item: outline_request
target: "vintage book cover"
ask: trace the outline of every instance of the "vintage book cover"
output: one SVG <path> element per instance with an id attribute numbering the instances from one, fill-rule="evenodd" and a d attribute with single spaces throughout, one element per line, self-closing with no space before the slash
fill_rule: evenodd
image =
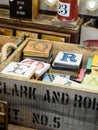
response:
<path id="1" fill-rule="evenodd" d="M 70 76 L 68 75 L 60 74 L 50 73 L 46 73 L 43 78 L 42 81 L 46 82 L 50 83 L 48 82 L 53 82 L 56 76 L 59 76 L 65 78 L 70 79 Z"/>
<path id="2" fill-rule="evenodd" d="M 82 88 L 85 88 L 89 90 L 94 90 L 98 91 L 98 76 L 94 76 L 92 75 L 86 74 L 81 85 L 82 85 Z"/>
<path id="3" fill-rule="evenodd" d="M 82 82 L 85 75 L 85 73 L 86 69 L 82 68 L 81 68 L 77 77 L 71 77 L 70 79 L 77 82 L 81 83 Z"/>
<path id="4" fill-rule="evenodd" d="M 29 56 L 24 56 L 23 59 L 28 59 L 26 58 L 30 59 L 40 61 L 40 62 L 51 63 L 53 59 L 52 57 L 46 58 L 48 59 L 44 58 L 37 57 L 39 58 L 37 58 Z"/>
<path id="5" fill-rule="evenodd" d="M 76 76 L 77 78 L 79 71 L 80 70 L 75 71 L 71 71 L 62 69 L 56 69 L 58 68 L 54 69 L 56 68 L 50 68 L 49 71 L 50 73 L 63 74 L 72 76 Z"/>
<path id="6" fill-rule="evenodd" d="M 31 64 L 31 65 L 22 64 L 17 62 L 11 62 L 8 66 L 1 71 L 1 73 L 11 75 L 23 77 L 29 78 L 34 74 L 35 70 L 35 66 Z"/>
<path id="7" fill-rule="evenodd" d="M 98 55 L 94 55 L 92 62 L 91 73 L 89 74 L 93 75 L 98 76 Z"/>
<path id="8" fill-rule="evenodd" d="M 90 75 L 98 76 L 98 67 L 92 67 Z"/>
<path id="9" fill-rule="evenodd" d="M 47 57 L 43 57 L 31 56 L 25 56 L 24 54 L 23 59 L 30 59 L 39 61 L 47 63 L 51 63 L 53 59 L 52 54 L 51 54 Z"/>
<path id="10" fill-rule="evenodd" d="M 87 74 L 91 73 L 92 65 L 93 58 L 89 57 L 91 58 L 88 58 L 87 64 L 86 67 L 86 74 Z"/>
<path id="11" fill-rule="evenodd" d="M 45 63 L 40 61 L 29 59 L 25 59 L 23 60 L 19 63 L 27 66 L 34 66 L 34 75 L 39 77 L 45 73 L 50 67 L 50 64 L 49 63 Z"/>
<path id="12" fill-rule="evenodd" d="M 98 67 L 98 55 L 94 55 L 92 62 L 92 68 L 93 66 L 96 67 L 94 66 Z"/>
<path id="13" fill-rule="evenodd" d="M 74 72 L 78 70 L 80 68 L 77 66 L 73 66 L 61 64 L 57 63 L 55 65 L 53 61 L 52 66 L 53 69 L 68 71 L 73 71 Z"/>
<path id="14" fill-rule="evenodd" d="M 81 87 L 81 84 L 73 81 L 69 79 L 58 76 L 56 76 L 53 82 L 53 83 L 61 85 L 64 85 L 70 87 Z"/>
<path id="15" fill-rule="evenodd" d="M 54 61 L 52 66 L 54 67 L 56 67 L 54 66 L 59 67 L 67 69 L 71 69 L 76 70 L 80 67 L 82 61 L 83 55 L 83 54 L 74 53 L 68 52 L 59 52 L 56 57 Z"/>
<path id="16" fill-rule="evenodd" d="M 23 51 L 23 54 L 26 56 L 31 56 L 44 57 L 48 57 L 49 56 L 51 51 L 52 51 L 52 42 L 47 41 L 35 40 L 29 40 L 26 46 Z"/>

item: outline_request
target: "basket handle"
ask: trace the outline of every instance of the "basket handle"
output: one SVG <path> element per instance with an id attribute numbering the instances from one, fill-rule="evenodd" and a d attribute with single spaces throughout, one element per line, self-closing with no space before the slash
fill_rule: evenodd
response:
<path id="1" fill-rule="evenodd" d="M 5 43 L 1 49 L 1 55 L 2 53 L 1 58 L 1 62 L 2 62 L 7 59 L 7 57 L 11 54 L 13 50 L 17 49 L 17 46 L 13 43 L 6 43 L 6 45 Z"/>

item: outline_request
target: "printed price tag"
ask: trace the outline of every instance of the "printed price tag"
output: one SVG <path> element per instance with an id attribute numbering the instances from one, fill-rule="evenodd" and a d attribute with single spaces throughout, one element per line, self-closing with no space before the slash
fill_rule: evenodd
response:
<path id="1" fill-rule="evenodd" d="M 70 15 L 70 3 L 66 3 L 60 2 L 58 4 L 58 14 L 62 16 L 69 17 Z"/>

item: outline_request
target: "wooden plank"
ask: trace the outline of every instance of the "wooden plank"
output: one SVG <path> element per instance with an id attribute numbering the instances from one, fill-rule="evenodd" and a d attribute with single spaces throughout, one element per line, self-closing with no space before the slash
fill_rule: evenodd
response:
<path id="1" fill-rule="evenodd" d="M 34 19 L 38 16 L 39 12 L 40 2 L 40 0 L 32 0 L 32 9 L 33 7 L 32 12 L 32 18 Z"/>
<path id="2" fill-rule="evenodd" d="M 20 124 L 25 126 L 34 128 L 36 127 L 38 126 L 41 127 L 44 125 L 42 124 L 41 123 L 42 126 L 38 125 L 38 124 L 34 126 L 34 124 L 30 123 L 32 122 L 32 111 L 34 110 L 39 113 L 42 114 L 43 114 L 47 113 L 47 117 L 49 117 L 51 122 L 51 120 L 53 120 L 54 116 L 52 115 L 56 115 L 59 116 L 62 123 L 62 125 L 64 124 L 62 121 L 65 121 L 67 126 L 65 127 L 72 127 L 74 126 L 72 125 L 77 125 L 77 129 L 75 130 L 78 130 L 78 127 L 81 123 L 81 127 L 85 130 L 88 128 L 90 129 L 87 130 L 92 130 L 90 127 L 91 125 L 95 128 L 94 130 L 97 130 L 98 128 L 96 128 L 98 124 L 97 117 L 98 119 L 98 113 L 97 115 L 98 108 L 97 103 L 98 105 L 98 96 L 97 92 L 95 93 L 89 92 L 73 89 L 67 87 L 63 88 L 63 86 L 57 87 L 59 86 L 45 85 L 44 84 L 37 82 L 39 83 L 35 82 L 35 83 L 31 81 L 29 82 L 28 80 L 24 81 L 8 78 L 8 79 L 3 77 L 1 78 L 0 79 L 0 88 L 1 92 L 0 95 L 0 99 L 8 101 L 10 106 L 9 107 L 9 114 L 10 116 L 9 121 Z M 64 130 L 64 126 L 61 127 L 57 129 L 59 130 L 60 129 Z M 84 129 L 84 125 L 85 123 L 86 127 Z M 74 123 L 74 122 L 78 122 L 75 124 Z M 42 112 L 39 111 L 42 110 Z M 61 99 L 64 98 L 63 100 Z M 51 126 L 46 126 L 49 127 Z M 72 129 L 67 129 L 70 130 Z"/>
<path id="3" fill-rule="evenodd" d="M 3 129 L 8 130 L 8 103 L 4 101 L 1 101 L 0 99 L 0 129 Z"/>
<path id="4" fill-rule="evenodd" d="M 8 46 L 4 46 L 5 44 L 7 44 L 7 43 L 12 43 L 15 44 L 16 42 L 19 39 L 13 36 L 4 36 L 4 35 L 0 35 L 0 66 L 2 64 L 2 62 L 5 62 L 7 57 L 8 58 L 10 56 L 11 53 L 9 53 L 8 49 L 11 49 L 11 47 L 8 47 Z M 4 59 L 5 56 L 5 60 L 4 61 L 1 60 Z M 3 47 L 3 51 L 2 51 L 2 47 Z M 4 47 L 3 46 L 4 46 Z M 4 64 L 4 63 L 3 64 Z"/>
<path id="5" fill-rule="evenodd" d="M 37 15 L 39 16 L 31 21 L 25 20 L 21 20 L 9 18 L 9 14 L 7 18 L 6 16 L 4 17 L 1 16 L 0 19 L 0 26 L 2 27 L 6 27 L 7 25 L 7 28 L 12 29 L 14 29 L 14 31 L 17 29 L 22 29 L 26 31 L 26 30 L 30 31 L 31 30 L 32 32 L 32 29 L 36 29 L 36 30 L 38 29 L 46 31 L 51 31 L 51 33 L 53 32 L 57 33 L 55 32 L 61 33 L 61 35 L 67 34 L 71 35 L 71 39 L 70 42 L 73 43 L 78 43 L 79 38 L 79 34 L 81 25 L 83 22 L 82 18 L 79 22 L 79 23 L 75 29 L 68 29 L 65 27 L 53 25 L 53 21 L 54 17 L 52 14 L 52 16 L 40 14 Z M 36 2 L 40 0 L 34 0 Z M 35 5 L 34 9 L 36 7 Z"/>
<path id="6" fill-rule="evenodd" d="M 8 130 L 38 130 L 36 129 L 35 129 L 24 127 L 18 125 L 8 124 Z"/>
<path id="7" fill-rule="evenodd" d="M 13 34 L 13 30 L 5 28 L 0 27 L 0 35 L 5 35 L 12 36 Z"/>
<path id="8" fill-rule="evenodd" d="M 0 52 L 2 47 L 2 46 L 7 43 L 9 42 L 14 43 L 19 39 L 17 38 L 12 36 L 8 36 L 0 35 Z"/>

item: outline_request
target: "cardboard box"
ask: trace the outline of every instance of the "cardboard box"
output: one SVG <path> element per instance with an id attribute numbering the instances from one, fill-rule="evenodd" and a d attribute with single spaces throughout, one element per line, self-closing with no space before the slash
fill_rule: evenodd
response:
<path id="1" fill-rule="evenodd" d="M 31 79 L 21 78 L 13 76 L 13 77 L 8 75 L 0 74 L 0 99 L 8 101 L 9 105 L 9 121 L 12 123 L 22 125 L 26 127 L 29 127 L 41 129 L 62 130 L 97 130 L 98 128 L 98 91 L 90 90 L 86 88 L 77 88 L 76 86 L 72 87 L 50 83 L 49 84 L 41 81 L 36 81 Z M 98 54 L 98 50 L 87 50 L 81 47 L 80 45 L 72 44 L 58 42 L 54 42 L 50 41 L 53 43 L 53 58 L 55 57 L 58 52 L 59 51 L 63 51 L 80 53 L 84 54 L 82 67 L 86 67 L 88 57 L 93 57 L 94 54 Z M 10 57 L 6 62 L 6 63 L 1 66 L 0 67 L 0 71 L 4 69 L 11 61 L 19 61 L 22 53 L 22 51 L 26 44 L 29 39 L 27 39 L 27 40 L 23 42 L 17 50 Z"/>

